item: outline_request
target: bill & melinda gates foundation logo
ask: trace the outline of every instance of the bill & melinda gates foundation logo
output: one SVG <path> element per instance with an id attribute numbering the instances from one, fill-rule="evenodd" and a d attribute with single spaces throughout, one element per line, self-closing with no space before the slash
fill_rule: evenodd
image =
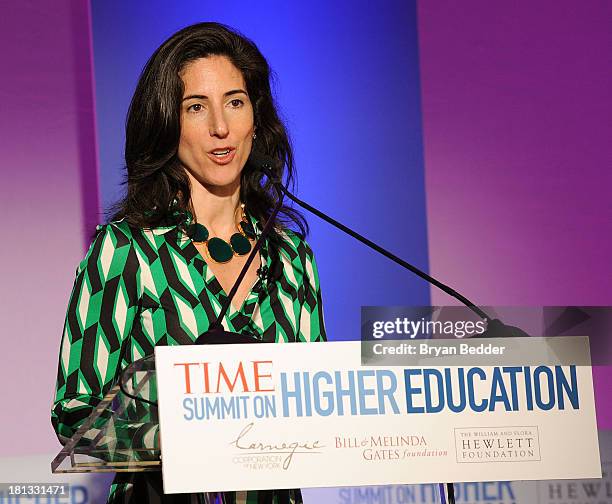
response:
<path id="1" fill-rule="evenodd" d="M 336 436 L 334 439 L 334 448 L 342 450 L 356 450 L 364 460 L 369 461 L 391 460 L 414 459 L 424 457 L 430 458 L 435 457 L 447 457 L 447 451 L 430 446 L 425 436 L 421 435 L 403 434 L 405 435 L 372 435 L 360 437 L 358 436 Z"/>

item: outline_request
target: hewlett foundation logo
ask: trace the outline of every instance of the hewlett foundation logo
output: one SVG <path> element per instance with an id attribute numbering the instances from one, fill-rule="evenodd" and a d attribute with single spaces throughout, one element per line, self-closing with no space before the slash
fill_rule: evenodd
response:
<path id="1" fill-rule="evenodd" d="M 479 463 L 540 461 L 539 435 L 537 427 L 526 427 L 488 428 L 484 427 L 472 428 L 455 428 L 455 437 L 456 459 L 458 463 Z"/>

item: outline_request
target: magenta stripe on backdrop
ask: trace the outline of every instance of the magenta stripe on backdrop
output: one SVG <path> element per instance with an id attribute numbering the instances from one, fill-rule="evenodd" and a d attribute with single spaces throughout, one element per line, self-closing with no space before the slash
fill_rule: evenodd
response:
<path id="1" fill-rule="evenodd" d="M 610 90 L 612 3 L 603 1 L 541 0 L 533 2 L 492 2 L 488 0 L 418 2 L 418 8 L 430 262 L 432 274 L 458 288 L 477 303 L 503 305 L 611 305 L 612 209 L 610 202 L 612 183 L 612 152 L 611 135 L 612 97 Z M 610 366 L 594 369 L 599 427 L 612 429 L 612 401 L 609 396 Z M 448 298 L 433 291 L 432 303 L 448 304 Z"/>
<path id="2" fill-rule="evenodd" d="M 3 211 L 3 245 L 0 251 L 1 285 L 0 319 L 2 324 L 3 359 L 0 368 L 3 413 L 0 417 L 0 456 L 23 455 L 56 451 L 60 446 L 51 427 L 50 414 L 63 320 L 76 266 L 83 257 L 84 245 L 98 216 L 98 201 L 92 83 L 89 2 L 84 0 L 37 1 L 11 2 L 1 15 L 0 45 L 5 48 L 3 59 L 0 132 L 3 170 L 0 198 Z"/>

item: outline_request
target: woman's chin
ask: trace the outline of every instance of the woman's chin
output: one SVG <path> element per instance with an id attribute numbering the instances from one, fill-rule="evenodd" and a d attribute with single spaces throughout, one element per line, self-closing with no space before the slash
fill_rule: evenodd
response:
<path id="1" fill-rule="evenodd" d="M 196 174 L 191 173 L 192 183 L 196 182 L 211 191 L 219 192 L 220 191 L 234 191 L 240 186 L 240 172 L 233 172 L 229 173 L 227 170 L 225 173 L 215 170 L 212 172 Z"/>
<path id="2" fill-rule="evenodd" d="M 237 190 L 240 184 L 240 176 L 236 177 L 214 177 L 206 178 L 203 182 L 202 180 L 202 185 L 212 192 L 219 193 L 232 193 Z"/>

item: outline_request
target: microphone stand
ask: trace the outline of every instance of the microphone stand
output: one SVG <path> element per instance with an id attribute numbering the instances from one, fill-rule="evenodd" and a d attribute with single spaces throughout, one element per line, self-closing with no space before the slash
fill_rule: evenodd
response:
<path id="1" fill-rule="evenodd" d="M 196 339 L 195 344 L 238 343 L 259 341 L 244 335 L 225 331 L 222 326 L 222 321 L 230 306 L 231 302 L 236 292 L 255 256 L 261 247 L 266 236 L 270 233 L 275 219 L 282 205 L 285 196 L 303 208 L 404 268 L 456 299 L 487 321 L 487 331 L 480 337 L 522 336 L 529 336 L 519 328 L 506 325 L 498 319 L 494 319 L 462 294 L 360 234 L 338 221 L 298 198 L 290 192 L 274 174 L 272 170 L 279 162 L 274 159 L 256 152 L 252 152 L 249 161 L 253 167 L 264 173 L 277 192 L 278 200 L 259 237 L 222 306 L 220 313 L 210 326 L 208 330 Z M 453 483 L 439 484 L 442 504 L 455 504 L 454 489 Z"/>
<path id="2" fill-rule="evenodd" d="M 257 253 L 260 249 L 265 239 L 270 233 L 274 224 L 277 215 L 284 202 L 283 193 L 274 185 L 278 198 L 278 200 L 272 212 L 267 220 L 261 233 L 250 253 L 245 263 L 224 302 L 219 313 L 213 322 L 209 326 L 208 330 L 202 334 L 194 342 L 198 345 L 205 344 L 248 343 L 258 342 L 257 339 L 242 334 L 225 331 L 222 325 L 222 321 L 230 307 L 231 302 L 235 295 Z"/>
<path id="3" fill-rule="evenodd" d="M 455 290 L 372 241 L 333 218 L 293 195 L 274 175 L 271 170 L 276 160 L 260 154 L 251 155 L 252 162 L 257 163 L 259 168 L 268 178 L 277 190 L 297 204 L 380 254 L 413 273 L 457 300 L 487 321 L 487 331 L 478 337 L 501 337 L 505 336 L 522 337 L 530 336 L 521 329 L 513 326 L 506 325 L 498 319 L 494 319 L 467 298 Z"/>
<path id="4" fill-rule="evenodd" d="M 298 198 L 290 192 L 279 180 L 275 178 L 270 169 L 270 164 L 272 161 L 265 160 L 260 168 L 280 192 L 297 204 L 347 234 L 399 265 L 432 284 L 459 301 L 490 323 L 493 319 L 466 297 L 462 295 L 455 290 L 426 273 L 415 266 L 409 263 L 338 221 Z"/>
<path id="5" fill-rule="evenodd" d="M 285 196 L 303 208 L 314 214 L 357 240 L 401 266 L 427 281 L 461 302 L 480 316 L 486 319 L 489 324 L 492 320 L 487 314 L 468 299 L 450 287 L 444 284 L 413 265 L 405 261 L 394 254 L 324 213 L 293 195 L 273 174 L 271 170 L 274 160 L 270 159 L 264 159 L 263 155 L 252 156 L 260 169 L 268 178 L 280 194 Z M 439 487 L 442 504 L 455 504 L 454 487 L 453 483 L 448 483 L 444 484 L 440 483 Z M 446 495 L 445 490 L 444 486 L 446 486 Z M 446 499 L 448 496 L 448 503 Z"/>

